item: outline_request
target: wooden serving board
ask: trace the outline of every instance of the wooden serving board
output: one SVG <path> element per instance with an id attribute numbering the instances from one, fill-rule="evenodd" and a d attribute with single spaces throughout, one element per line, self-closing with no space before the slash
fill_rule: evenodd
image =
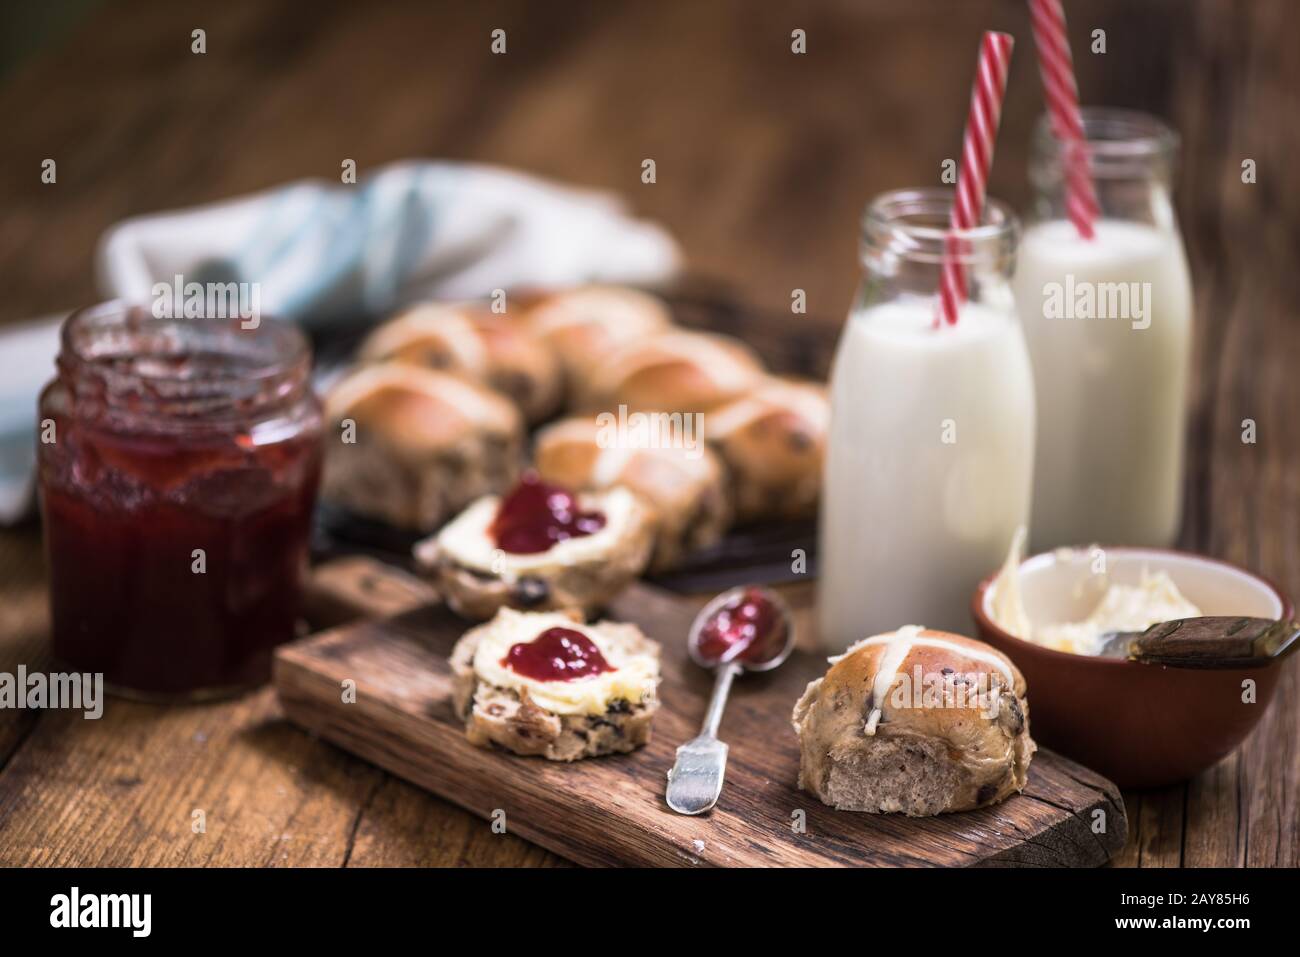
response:
<path id="1" fill-rule="evenodd" d="M 989 809 L 924 819 L 834 811 L 795 787 L 799 756 L 790 711 L 807 682 L 827 668 L 823 657 L 800 651 L 773 674 L 743 676 L 734 687 L 720 733 L 731 748 L 724 791 L 716 809 L 705 817 L 677 816 L 663 802 L 665 779 L 678 745 L 696 735 L 711 688 L 711 676 L 687 661 L 684 640 L 694 607 L 691 601 L 648 586 L 635 585 L 611 607 L 611 617 L 636 623 L 663 644 L 662 702 L 650 745 L 634 753 L 563 764 L 472 747 L 452 713 L 447 655 L 467 626 L 441 606 L 429 605 L 389 618 L 348 623 L 282 648 L 277 655 L 274 681 L 285 712 L 292 720 L 343 748 L 489 820 L 503 816 L 506 829 L 584 865 L 851 866 L 928 865 L 1099 865 L 1123 846 L 1128 824 L 1122 798 L 1113 783 L 1051 752 L 1038 752 L 1024 793 Z M 347 680 L 355 681 L 355 702 L 345 703 L 342 688 Z M 1093 833 L 1097 811 L 1104 815 L 1104 833 Z"/>

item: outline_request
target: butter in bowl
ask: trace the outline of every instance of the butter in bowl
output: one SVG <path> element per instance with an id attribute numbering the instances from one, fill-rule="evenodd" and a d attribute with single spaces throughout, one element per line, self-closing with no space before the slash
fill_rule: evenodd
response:
<path id="1" fill-rule="evenodd" d="M 1099 771 L 1124 787 L 1155 787 L 1184 780 L 1215 764 L 1240 744 L 1267 710 L 1281 672 L 1283 656 L 1296 646 L 1293 627 L 1272 625 L 1294 618 L 1294 606 L 1271 582 L 1235 565 L 1191 553 L 1159 549 L 1118 547 L 1057 549 L 1019 561 L 1015 545 L 1006 566 L 980 584 L 971 600 L 978 636 L 1013 659 L 1033 689 L 1033 725 L 1038 741 Z"/>

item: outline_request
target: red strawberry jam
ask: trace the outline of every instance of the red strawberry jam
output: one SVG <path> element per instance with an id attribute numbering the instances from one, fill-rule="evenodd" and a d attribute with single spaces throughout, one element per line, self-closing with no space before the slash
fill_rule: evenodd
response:
<path id="1" fill-rule="evenodd" d="M 580 511 L 574 495 L 562 488 L 543 482 L 535 472 L 529 471 L 524 474 L 516 486 L 501 503 L 489 531 L 498 547 L 507 552 L 517 554 L 533 554 L 547 551 L 557 543 L 573 538 L 590 535 L 604 527 L 606 519 L 600 511 Z"/>
<path id="2" fill-rule="evenodd" d="M 540 681 L 569 681 L 615 670 L 606 660 L 593 642 L 585 634 L 573 629 L 562 627 L 551 627 L 529 642 L 520 642 L 512 646 L 500 664 L 525 677 Z"/>
<path id="3" fill-rule="evenodd" d="M 39 476 L 49 574 L 53 654 L 74 671 L 100 673 L 109 690 L 156 700 L 187 700 L 231 694 L 270 680 L 274 647 L 294 639 L 323 449 L 321 408 L 311 389 L 308 341 L 291 322 L 263 321 L 251 329 L 238 318 L 159 318 L 147 307 L 112 302 L 75 312 L 63 325 L 57 376 L 43 391 L 38 418 L 52 440 L 39 443 Z"/>
<path id="4" fill-rule="evenodd" d="M 717 609 L 701 629 L 696 648 L 705 661 L 718 662 L 737 660 L 761 665 L 773 658 L 785 647 L 785 630 L 781 625 L 781 613 L 758 589 L 748 589 Z"/>

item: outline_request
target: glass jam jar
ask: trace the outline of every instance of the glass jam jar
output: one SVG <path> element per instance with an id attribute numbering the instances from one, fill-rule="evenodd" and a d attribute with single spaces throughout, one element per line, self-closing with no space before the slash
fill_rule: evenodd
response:
<path id="1" fill-rule="evenodd" d="M 146 308 L 112 301 L 74 313 L 63 326 L 57 375 L 40 398 L 39 480 L 50 583 L 53 647 L 56 658 L 77 671 L 102 672 L 109 689 L 128 696 L 172 700 L 224 696 L 268 681 L 273 648 L 294 636 L 321 460 L 321 407 L 310 386 L 310 348 L 299 328 L 265 319 L 252 328 L 240 319 L 158 319 Z"/>

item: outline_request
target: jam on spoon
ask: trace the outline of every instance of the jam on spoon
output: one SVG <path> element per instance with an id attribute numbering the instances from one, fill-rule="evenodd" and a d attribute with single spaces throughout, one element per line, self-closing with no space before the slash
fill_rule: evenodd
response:
<path id="1" fill-rule="evenodd" d="M 668 772 L 667 803 L 675 812 L 690 815 L 706 813 L 715 806 L 721 793 L 729 748 L 717 736 L 726 700 L 735 677 L 747 671 L 768 671 L 780 666 L 793 650 L 795 637 L 792 617 L 788 606 L 777 593 L 755 585 L 732 588 L 714 598 L 695 616 L 688 639 L 688 652 L 694 662 L 715 672 L 714 688 L 699 736 L 677 747 L 675 766 Z"/>
<path id="2" fill-rule="evenodd" d="M 751 587 L 738 592 L 715 609 L 700 629 L 695 647 L 700 659 L 715 663 L 738 661 L 757 666 L 769 661 L 782 651 L 786 643 L 785 627 L 782 613 L 760 588 Z"/>
<path id="3" fill-rule="evenodd" d="M 572 493 L 560 487 L 546 483 L 533 470 L 524 473 L 516 487 L 503 499 L 489 530 L 499 548 L 513 554 L 533 554 L 547 551 L 557 543 L 573 538 L 591 535 L 605 526 L 605 515 L 598 511 L 582 511 Z"/>
<path id="4" fill-rule="evenodd" d="M 542 632 L 531 641 L 514 644 L 499 664 L 523 676 L 539 681 L 569 681 L 616 670 L 606 660 L 591 639 L 577 630 L 564 627 L 552 627 Z"/>

